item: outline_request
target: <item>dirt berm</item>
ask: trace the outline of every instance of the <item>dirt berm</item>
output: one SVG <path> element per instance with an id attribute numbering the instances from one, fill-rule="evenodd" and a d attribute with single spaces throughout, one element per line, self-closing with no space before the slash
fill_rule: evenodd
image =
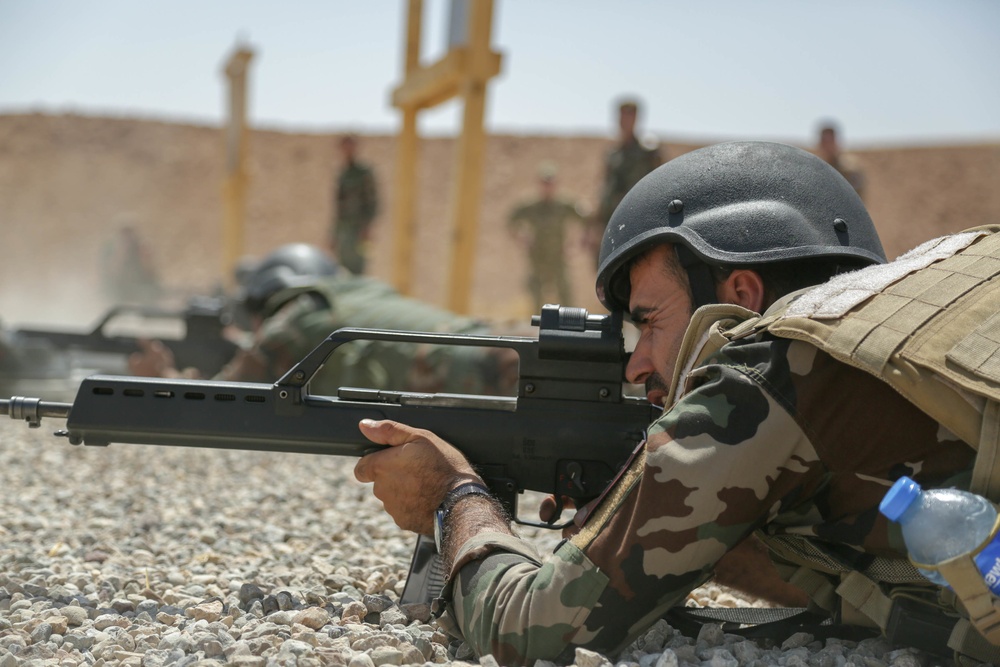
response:
<path id="1" fill-rule="evenodd" d="M 34 114 L 0 116 L 0 320 L 7 325 L 30 322 L 90 323 L 100 312 L 97 270 L 102 246 L 122 224 L 133 224 L 150 246 L 163 283 L 179 291 L 206 291 L 222 280 L 222 186 L 224 175 L 223 137 L 220 128 L 149 120 Z M 890 258 L 932 236 L 1000 220 L 1000 143 L 956 146 L 870 147 L 852 152 L 868 180 L 867 202 Z M 522 317 L 533 311 L 523 288 L 526 267 L 522 252 L 507 234 L 505 223 L 512 205 L 534 194 L 537 165 L 547 159 L 558 165 L 560 192 L 590 210 L 596 204 L 609 137 L 499 136 L 489 137 L 470 311 L 486 317 Z M 309 134 L 260 130 L 251 132 L 248 167 L 250 179 L 245 236 L 245 253 L 258 256 L 283 243 L 294 241 L 325 243 L 331 216 L 332 184 L 338 167 L 337 134 Z M 418 228 L 412 294 L 440 305 L 446 304 L 450 254 L 449 201 L 455 141 L 446 137 L 423 140 L 419 173 Z M 374 165 L 382 197 L 371 250 L 370 274 L 389 280 L 392 275 L 392 209 L 395 139 L 389 136 L 362 136 L 361 156 Z M 579 233 L 573 233 L 568 246 L 576 305 L 600 308 L 593 295 L 594 258 L 582 249 Z M 665 154 L 670 158 L 697 146 L 663 137 Z"/>

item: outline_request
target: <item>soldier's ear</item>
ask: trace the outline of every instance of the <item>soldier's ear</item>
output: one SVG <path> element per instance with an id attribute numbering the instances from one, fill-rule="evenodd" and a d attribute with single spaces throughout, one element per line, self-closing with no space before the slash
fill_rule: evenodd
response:
<path id="1" fill-rule="evenodd" d="M 723 282 L 717 285 L 717 296 L 720 303 L 729 303 L 739 305 L 754 312 L 761 313 L 764 306 L 766 297 L 764 282 L 761 276 L 757 272 L 747 269 L 734 269 Z"/>

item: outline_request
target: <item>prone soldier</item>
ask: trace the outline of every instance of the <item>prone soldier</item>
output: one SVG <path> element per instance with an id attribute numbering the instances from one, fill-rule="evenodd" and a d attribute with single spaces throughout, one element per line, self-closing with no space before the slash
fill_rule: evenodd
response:
<path id="1" fill-rule="evenodd" d="M 351 326 L 395 330 L 432 331 L 477 334 L 491 333 L 490 327 L 478 320 L 453 313 L 399 294 L 384 282 L 345 271 L 322 249 L 308 244 L 297 243 L 279 247 L 245 273 L 239 302 L 252 329 L 249 341 L 215 378 L 220 380 L 274 382 L 338 328 Z M 516 381 L 516 356 L 503 349 L 357 341 L 341 346 L 311 383 L 312 393 L 334 395 L 339 387 L 352 386 L 413 391 L 444 391 L 480 394 L 510 394 Z M 132 374 L 159 377 L 200 375 L 196 369 L 176 370 L 168 350 L 152 341 L 129 361 Z"/>
<path id="2" fill-rule="evenodd" d="M 627 380 L 645 385 L 648 400 L 665 408 L 648 430 L 647 439 L 613 485 L 577 516 L 578 531 L 545 559 L 512 533 L 508 519 L 460 453 L 434 434 L 391 421 L 363 421 L 359 427 L 374 442 L 394 446 L 361 458 L 354 472 L 360 481 L 374 483 L 373 491 L 400 527 L 437 536 L 449 576 L 442 602 L 448 622 L 480 655 L 491 654 L 503 665 L 532 664 L 536 659 L 571 660 L 576 646 L 614 655 L 708 578 L 719 559 L 754 533 L 767 544 L 784 571 L 809 582 L 815 604 L 842 620 L 891 631 L 890 618 L 907 611 L 906 600 L 891 597 L 891 585 L 905 583 L 908 599 L 935 600 L 938 592 L 909 565 L 898 531 L 877 510 L 892 481 L 906 474 L 926 487 L 967 486 L 975 458 L 973 446 L 906 398 L 883 378 L 835 357 L 837 337 L 826 347 L 807 333 L 791 333 L 774 325 L 794 292 L 829 280 L 837 289 L 817 305 L 865 303 L 864 281 L 886 260 L 875 228 L 857 193 L 832 167 L 804 150 L 762 141 L 709 146 L 666 163 L 634 187 L 616 210 L 604 234 L 597 283 L 598 298 L 610 309 L 627 311 L 641 333 L 626 370 Z M 906 577 L 889 583 L 874 563 L 890 563 Z M 867 325 L 862 317 L 837 330 L 842 337 Z M 879 338 L 888 327 L 867 344 L 877 353 Z"/>

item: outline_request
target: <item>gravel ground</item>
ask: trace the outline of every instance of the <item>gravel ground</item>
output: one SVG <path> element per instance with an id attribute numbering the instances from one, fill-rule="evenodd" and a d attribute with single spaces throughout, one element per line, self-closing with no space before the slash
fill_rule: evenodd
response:
<path id="1" fill-rule="evenodd" d="M 0 667 L 27 665 L 340 665 L 351 667 L 410 664 L 496 664 L 490 655 L 477 661 L 464 644 L 453 642 L 428 621 L 427 607 L 397 605 L 412 547 L 412 536 L 397 529 L 368 490 L 352 478 L 353 460 L 328 457 L 117 445 L 107 449 L 74 447 L 49 435 L 63 423 L 49 419 L 38 431 L 1 417 L 0 428 Z M 912 650 L 891 650 L 882 640 L 814 642 L 809 635 L 795 635 L 779 648 L 766 649 L 707 624 L 696 639 L 682 636 L 662 621 L 620 655 L 606 656 L 578 649 L 575 662 L 579 667 L 703 665 L 814 665 L 823 667 L 940 664 Z M 708 585 L 692 594 L 698 603 L 715 606 L 753 605 L 734 592 Z M 545 545 L 556 542 L 551 534 L 536 538 Z"/>

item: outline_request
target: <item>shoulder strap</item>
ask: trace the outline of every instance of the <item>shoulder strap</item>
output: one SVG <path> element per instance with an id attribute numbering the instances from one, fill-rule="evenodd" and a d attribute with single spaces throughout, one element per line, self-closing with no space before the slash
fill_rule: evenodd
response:
<path id="1" fill-rule="evenodd" d="M 678 391 L 680 384 L 692 369 L 717 352 L 729 341 L 729 337 L 723 333 L 745 321 L 757 321 L 759 315 L 743 307 L 733 304 L 713 304 L 699 307 L 693 315 L 684 335 L 674 369 L 669 394 L 664 405 L 670 406 L 679 398 Z"/>

